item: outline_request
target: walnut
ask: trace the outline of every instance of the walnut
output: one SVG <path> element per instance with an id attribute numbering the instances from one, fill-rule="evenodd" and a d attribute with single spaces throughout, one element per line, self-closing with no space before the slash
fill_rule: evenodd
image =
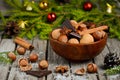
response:
<path id="1" fill-rule="evenodd" d="M 60 65 L 56 67 L 55 72 L 64 73 L 68 71 L 68 66 L 64 66 Z"/>
<path id="2" fill-rule="evenodd" d="M 32 68 L 31 64 L 29 64 L 27 59 L 25 58 L 21 58 L 18 63 L 21 71 L 27 71 L 32 69 Z"/>

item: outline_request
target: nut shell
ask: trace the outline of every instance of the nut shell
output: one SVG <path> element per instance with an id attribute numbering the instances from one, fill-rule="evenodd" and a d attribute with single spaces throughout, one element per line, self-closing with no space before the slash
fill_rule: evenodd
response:
<path id="1" fill-rule="evenodd" d="M 87 30 L 87 26 L 85 24 L 81 23 L 79 23 L 78 30 L 82 31 Z"/>
<path id="2" fill-rule="evenodd" d="M 69 40 L 68 39 L 66 35 L 62 35 L 57 39 L 60 41 L 65 43 Z"/>
<path id="3" fill-rule="evenodd" d="M 88 44 L 94 42 L 94 40 L 93 36 L 89 34 L 85 34 L 85 36 L 84 34 L 80 41 L 80 43 L 84 44 Z"/>
<path id="4" fill-rule="evenodd" d="M 16 55 L 12 52 L 10 52 L 9 51 L 8 56 L 12 61 L 15 61 L 16 59 Z"/>
<path id="5" fill-rule="evenodd" d="M 55 72 L 64 73 L 68 71 L 69 67 L 68 66 L 58 65 L 60 66 L 56 66 Z"/>
<path id="6" fill-rule="evenodd" d="M 28 60 L 24 58 L 21 58 L 19 61 L 19 66 L 20 66 L 24 67 L 28 65 Z"/>
<path id="7" fill-rule="evenodd" d="M 105 32 L 103 31 L 97 31 L 92 34 L 95 40 L 97 41 L 101 39 L 105 36 Z"/>
<path id="8" fill-rule="evenodd" d="M 30 64 L 26 65 L 28 66 L 20 66 L 20 70 L 23 71 L 28 71 L 32 69 L 32 65 Z"/>
<path id="9" fill-rule="evenodd" d="M 78 23 L 74 20 L 70 20 L 70 23 L 73 24 L 71 25 L 77 29 L 78 27 Z"/>
<path id="10" fill-rule="evenodd" d="M 49 62 L 45 60 L 41 60 L 39 63 L 39 68 L 42 69 L 47 69 L 49 65 L 48 63 Z"/>
<path id="11" fill-rule="evenodd" d="M 38 59 L 38 55 L 35 53 L 31 53 L 29 56 L 29 60 L 32 62 L 36 62 Z"/>
<path id="12" fill-rule="evenodd" d="M 75 44 L 79 44 L 79 41 L 75 38 L 70 38 L 72 39 L 68 40 L 68 43 Z"/>
<path id="13" fill-rule="evenodd" d="M 54 39 L 58 39 L 58 37 L 59 37 L 61 33 L 60 34 L 61 29 L 60 28 L 58 29 L 53 30 L 51 34 L 52 34 L 52 38 Z"/>
<path id="14" fill-rule="evenodd" d="M 75 72 L 75 74 L 80 75 L 84 75 L 85 73 L 86 72 L 84 68 L 80 68 L 81 69 L 77 69 Z"/>
<path id="15" fill-rule="evenodd" d="M 17 50 L 18 54 L 23 55 L 25 54 L 26 50 L 25 48 L 21 47 L 17 48 Z"/>
<path id="16" fill-rule="evenodd" d="M 97 71 L 97 65 L 93 63 L 89 63 L 87 66 L 87 71 L 90 73 L 96 73 Z"/>

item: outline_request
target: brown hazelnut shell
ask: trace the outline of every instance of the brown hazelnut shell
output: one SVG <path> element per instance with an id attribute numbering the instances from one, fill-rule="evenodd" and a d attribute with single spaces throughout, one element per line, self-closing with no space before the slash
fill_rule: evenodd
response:
<path id="1" fill-rule="evenodd" d="M 49 65 L 49 64 L 47 60 L 41 60 L 38 64 L 40 69 L 43 69 L 41 70 L 46 69 L 47 69 Z"/>
<path id="2" fill-rule="evenodd" d="M 57 39 L 61 42 L 62 42 L 66 43 L 68 40 L 67 36 L 65 35 L 59 35 L 61 36 Z"/>
<path id="3" fill-rule="evenodd" d="M 38 59 L 38 55 L 35 53 L 31 53 L 29 56 L 29 60 L 32 62 L 36 62 Z"/>
<path id="4" fill-rule="evenodd" d="M 27 59 L 25 58 L 21 58 L 20 60 L 19 58 L 18 65 L 24 67 L 28 65 L 29 64 Z"/>
<path id="5" fill-rule="evenodd" d="M 18 54 L 23 55 L 25 54 L 26 50 L 25 48 L 21 47 L 17 48 L 17 50 Z"/>
<path id="6" fill-rule="evenodd" d="M 59 37 L 61 33 L 60 34 L 61 29 L 59 28 L 54 30 L 53 30 L 51 34 L 53 39 L 58 39 L 58 37 Z"/>
<path id="7" fill-rule="evenodd" d="M 75 74 L 80 75 L 84 75 L 86 72 L 84 68 L 79 68 L 81 69 L 77 69 L 75 72 Z"/>
<path id="8" fill-rule="evenodd" d="M 93 63 L 89 63 L 87 66 L 87 72 L 92 73 L 96 73 L 97 71 L 97 65 Z"/>
<path id="9" fill-rule="evenodd" d="M 10 52 L 9 51 L 8 56 L 12 61 L 15 61 L 16 59 L 16 55 L 12 52 Z"/>
<path id="10" fill-rule="evenodd" d="M 76 38 L 72 38 L 68 40 L 68 43 L 75 44 L 79 44 L 79 42 Z"/>
<path id="11" fill-rule="evenodd" d="M 20 66 L 20 70 L 23 71 L 28 71 L 32 69 L 32 65 L 30 64 L 26 65 L 28 66 Z"/>

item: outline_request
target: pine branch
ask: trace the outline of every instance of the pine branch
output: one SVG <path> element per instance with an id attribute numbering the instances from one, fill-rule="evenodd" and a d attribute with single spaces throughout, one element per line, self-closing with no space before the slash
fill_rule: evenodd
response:
<path id="1" fill-rule="evenodd" d="M 23 5 L 22 6 L 22 1 L 20 0 L 12 0 L 15 5 L 19 8 L 22 9 Z"/>
<path id="2" fill-rule="evenodd" d="M 3 0 L 11 7 L 17 9 L 19 9 L 19 7 L 18 7 L 10 0 Z"/>
<path id="3" fill-rule="evenodd" d="M 7 56 L 8 52 L 1 52 L 0 55 L 0 62 L 5 63 L 11 63 L 12 62 Z"/>
<path id="4" fill-rule="evenodd" d="M 33 3 L 32 2 L 31 6 L 35 12 L 40 13 L 41 12 L 38 5 L 39 4 Z"/>
<path id="5" fill-rule="evenodd" d="M 1 10 L 0 13 L 0 18 L 2 19 L 3 25 L 6 25 L 6 21 L 3 15 L 2 14 Z"/>
<path id="6" fill-rule="evenodd" d="M 119 74 L 120 72 L 120 66 L 115 67 L 110 69 L 108 69 L 104 72 L 108 75 L 112 75 Z"/>
<path id="7" fill-rule="evenodd" d="M 52 23 L 52 27 L 53 29 L 60 26 L 60 23 L 61 25 L 64 20 L 64 16 L 60 16 Z"/>
<path id="8" fill-rule="evenodd" d="M 39 22 L 42 18 L 40 15 L 39 17 L 35 17 L 27 21 L 31 24 L 36 24 L 36 22 Z"/>
<path id="9" fill-rule="evenodd" d="M 39 14 L 30 12 L 21 12 L 17 13 L 14 13 L 14 14 L 10 16 L 11 17 L 6 20 L 9 21 L 16 19 L 14 18 L 24 17 L 28 17 L 28 19 L 29 21 L 29 17 L 34 17 L 41 16 Z"/>

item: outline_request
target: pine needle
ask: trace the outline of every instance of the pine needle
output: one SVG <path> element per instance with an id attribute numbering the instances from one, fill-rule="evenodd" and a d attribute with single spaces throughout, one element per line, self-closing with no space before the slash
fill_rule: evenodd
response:
<path id="1" fill-rule="evenodd" d="M 120 66 L 115 67 L 110 69 L 108 69 L 104 72 L 108 75 L 111 75 L 120 74 Z"/>

